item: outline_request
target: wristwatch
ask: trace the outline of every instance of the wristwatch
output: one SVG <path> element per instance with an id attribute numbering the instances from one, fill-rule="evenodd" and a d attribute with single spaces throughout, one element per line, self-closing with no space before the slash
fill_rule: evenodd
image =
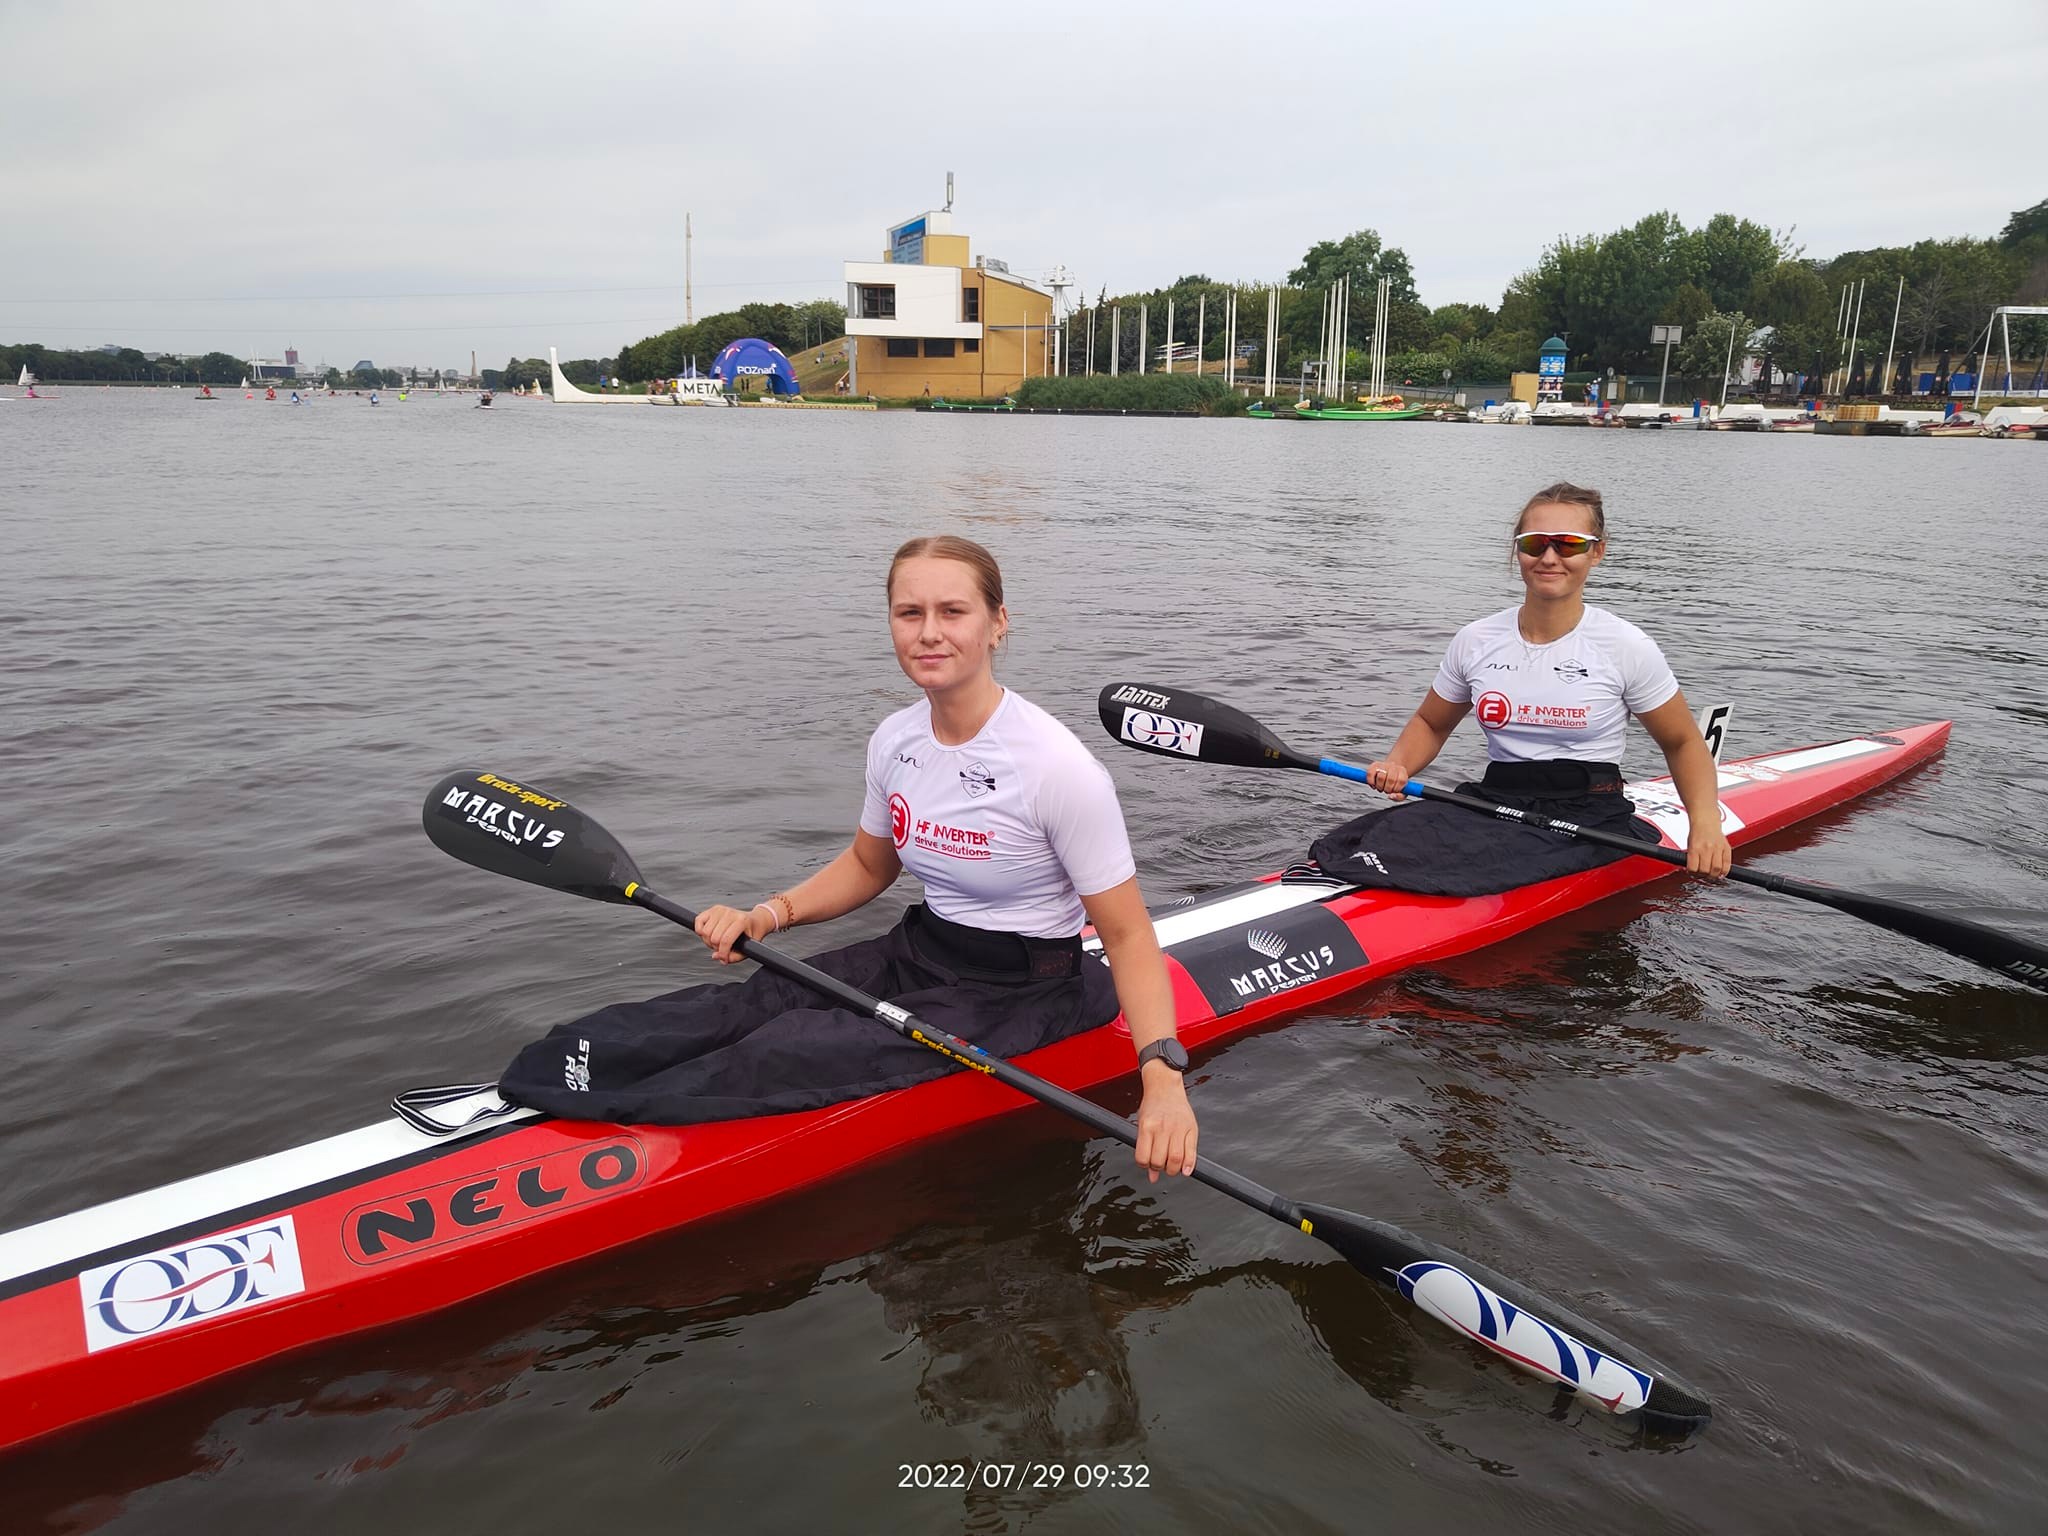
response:
<path id="1" fill-rule="evenodd" d="M 1185 1047 L 1175 1038 L 1169 1036 L 1152 1042 L 1140 1051 L 1137 1058 L 1139 1069 L 1152 1060 L 1162 1060 L 1171 1070 L 1184 1074 L 1188 1068 L 1190 1059 Z"/>

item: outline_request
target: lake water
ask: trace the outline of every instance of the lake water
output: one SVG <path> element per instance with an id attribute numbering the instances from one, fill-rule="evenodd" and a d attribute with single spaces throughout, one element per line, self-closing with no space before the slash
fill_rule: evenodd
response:
<path id="1" fill-rule="evenodd" d="M 1093 720 L 1096 689 L 1114 676 L 1184 683 L 1245 706 L 1297 745 L 1366 761 L 1392 742 L 1457 624 L 1517 599 L 1503 535 L 1530 490 L 1561 477 L 1604 489 L 1614 537 L 1591 594 L 1659 637 L 1693 703 L 1734 701 L 1734 756 L 1948 717 L 1955 737 L 1936 763 L 1751 855 L 1762 867 L 1879 892 L 2047 938 L 2046 454 L 2033 444 L 1274 423 L 590 409 L 430 398 L 279 403 L 73 390 L 0 410 L 1 1041 L 12 1090 L 0 1140 L 2 1228 L 368 1123 L 398 1087 L 491 1076 L 524 1041 L 593 1006 L 711 977 L 703 951 L 661 922 L 496 880 L 444 858 L 419 836 L 419 797 L 448 768 L 488 759 L 563 790 L 621 836 L 659 887 L 692 906 L 779 889 L 837 852 L 855 823 L 866 734 L 910 694 L 889 653 L 881 585 L 889 551 L 914 532 L 963 531 L 1004 560 L 1014 626 L 1003 678 L 1071 724 L 1115 773 L 1154 904 L 1278 866 L 1361 803 L 1337 781 L 1176 766 L 1114 749 Z M 1649 1444 L 1464 1347 L 1322 1249 L 1198 1185 L 1134 1180 L 1127 1151 L 1035 1109 L 793 1199 L 557 1273 L 420 1323 L 285 1360 L 0 1461 L 10 1531 L 447 1530 L 1346 1531 L 2022 1531 L 2048 1525 L 2048 1478 L 2035 1443 L 2048 1358 L 2047 998 L 1841 915 L 1751 891 L 1670 882 L 1227 1043 L 1196 1062 L 1204 1151 L 1287 1192 L 1393 1221 L 1497 1267 L 1661 1357 L 1715 1401 L 1716 1423 L 1685 1444 Z M 1145 1488 L 906 1490 L 904 1463 L 1029 1461 L 1145 1467 Z M 885 928 L 902 891 L 806 940 L 818 948 Z M 1484 755 L 1468 724 L 1434 776 L 1452 782 Z"/>

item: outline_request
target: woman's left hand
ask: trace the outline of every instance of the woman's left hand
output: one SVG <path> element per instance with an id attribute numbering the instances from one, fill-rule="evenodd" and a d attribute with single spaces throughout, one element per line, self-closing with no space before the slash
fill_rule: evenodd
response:
<path id="1" fill-rule="evenodd" d="M 1151 1062 L 1141 1069 L 1144 1091 L 1137 1118 L 1138 1134 L 1136 1157 L 1139 1165 L 1147 1169 L 1150 1181 L 1156 1183 L 1161 1173 L 1191 1175 L 1197 1158 L 1198 1127 L 1181 1074 L 1158 1062 Z"/>
<path id="2" fill-rule="evenodd" d="M 1696 821 L 1692 824 L 1688 840 L 1686 866 L 1689 872 L 1720 880 L 1726 877 L 1732 865 L 1732 848 L 1727 838 L 1718 827 L 1706 827 Z"/>

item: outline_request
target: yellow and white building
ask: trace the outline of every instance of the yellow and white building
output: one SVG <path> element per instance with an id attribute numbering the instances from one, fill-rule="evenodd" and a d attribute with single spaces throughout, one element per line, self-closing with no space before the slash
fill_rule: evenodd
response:
<path id="1" fill-rule="evenodd" d="M 1053 299 L 1047 291 L 1009 272 L 1002 262 L 986 257 L 971 260 L 967 235 L 953 233 L 949 211 L 930 211 L 891 228 L 882 260 L 845 262 L 849 389 L 881 398 L 972 398 L 1000 396 L 1013 390 L 1026 378 L 1046 374 L 1053 351 Z"/>

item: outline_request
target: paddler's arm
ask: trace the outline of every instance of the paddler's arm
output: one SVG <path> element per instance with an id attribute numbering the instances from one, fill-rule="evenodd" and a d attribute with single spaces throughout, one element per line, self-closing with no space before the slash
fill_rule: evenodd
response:
<path id="1" fill-rule="evenodd" d="M 1717 770 L 1681 690 L 1665 703 L 1637 717 L 1662 750 L 1674 784 L 1686 808 L 1689 824 L 1686 865 L 1689 871 L 1722 880 L 1732 866 L 1732 849 L 1721 827 Z"/>
<path id="2" fill-rule="evenodd" d="M 1470 703 L 1456 703 L 1440 696 L 1432 686 L 1386 757 L 1367 766 L 1368 783 L 1397 801 L 1404 798 L 1403 785 L 1420 774 L 1432 763 L 1460 722 L 1470 713 Z"/>
<path id="3" fill-rule="evenodd" d="M 821 870 L 794 887 L 744 911 L 730 906 L 714 906 L 700 912 L 694 929 L 723 965 L 739 960 L 730 947 L 740 936 L 763 940 L 798 923 L 824 922 L 856 909 L 886 890 L 900 874 L 903 867 L 892 843 L 858 828 L 851 845 Z"/>
<path id="4" fill-rule="evenodd" d="M 1083 906 L 1103 945 L 1119 1001 L 1137 1051 L 1176 1034 L 1172 988 L 1151 918 L 1144 906 L 1137 879 L 1133 877 L 1099 894 L 1082 896 Z M 1139 1068 L 1143 1094 L 1137 1118 L 1136 1160 L 1156 1183 L 1160 1173 L 1191 1174 L 1197 1155 L 1198 1128 L 1181 1073 L 1157 1058 Z"/>

